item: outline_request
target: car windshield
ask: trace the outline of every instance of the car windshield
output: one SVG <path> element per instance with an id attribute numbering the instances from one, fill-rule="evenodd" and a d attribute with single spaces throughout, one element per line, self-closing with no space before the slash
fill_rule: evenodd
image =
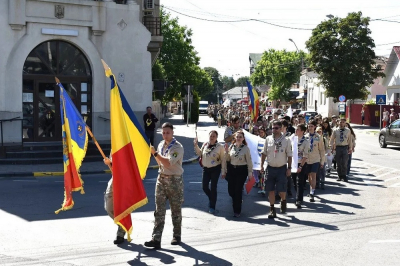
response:
<path id="1" fill-rule="evenodd" d="M 199 107 L 202 108 L 207 108 L 208 106 L 208 104 L 200 104 Z"/>

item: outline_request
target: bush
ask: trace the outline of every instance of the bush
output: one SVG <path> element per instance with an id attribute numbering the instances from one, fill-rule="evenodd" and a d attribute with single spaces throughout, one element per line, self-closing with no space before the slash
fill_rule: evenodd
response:
<path id="1" fill-rule="evenodd" d="M 199 120 L 199 104 L 200 98 L 197 92 L 195 91 L 192 92 L 193 96 L 193 102 L 190 107 L 191 108 L 191 112 L 189 120 L 190 123 L 197 123 Z M 183 108 L 184 106 L 184 120 L 187 121 L 187 103 L 184 103 Z"/>

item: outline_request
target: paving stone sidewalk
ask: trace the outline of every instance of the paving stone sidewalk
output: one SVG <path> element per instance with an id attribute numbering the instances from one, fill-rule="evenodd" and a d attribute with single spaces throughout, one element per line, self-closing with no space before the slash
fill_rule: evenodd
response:
<path id="1" fill-rule="evenodd" d="M 0 165 L 0 177 L 25 176 L 31 176 L 35 174 L 38 176 L 42 175 L 44 176 L 55 175 L 62 175 L 63 169 L 62 158 L 60 158 L 60 164 L 46 164 L 44 159 L 43 164 L 27 165 Z M 195 155 L 193 147 L 193 139 L 195 135 L 195 128 L 194 124 L 190 124 L 187 126 L 182 119 L 182 115 L 175 115 L 173 116 L 162 119 L 162 123 L 167 122 L 171 122 L 174 126 L 174 133 L 175 137 L 183 146 L 185 150 L 184 157 L 184 163 L 191 163 L 195 161 Z M 108 169 L 102 161 L 96 162 L 87 162 L 83 161 L 81 169 L 81 175 L 88 174 L 103 173 Z M 158 128 L 155 138 L 155 145 L 157 146 L 162 139 L 162 135 L 161 128 Z M 156 168 L 157 164 L 154 158 L 152 156 L 149 167 L 152 168 Z"/>

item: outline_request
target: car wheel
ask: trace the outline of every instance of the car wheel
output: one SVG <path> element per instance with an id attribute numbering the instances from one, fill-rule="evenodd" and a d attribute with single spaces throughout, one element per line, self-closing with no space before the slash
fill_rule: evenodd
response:
<path id="1" fill-rule="evenodd" d="M 380 135 L 379 138 L 379 143 L 381 148 L 386 148 L 387 146 L 386 142 L 385 137 L 384 135 Z"/>

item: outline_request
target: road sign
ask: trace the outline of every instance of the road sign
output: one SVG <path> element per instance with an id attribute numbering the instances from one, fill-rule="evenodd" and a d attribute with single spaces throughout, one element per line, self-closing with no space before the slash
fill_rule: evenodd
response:
<path id="1" fill-rule="evenodd" d="M 346 104 L 345 103 L 341 103 L 338 105 L 339 109 L 339 113 L 345 113 L 346 112 L 345 108 L 346 110 Z"/>
<path id="2" fill-rule="evenodd" d="M 376 95 L 376 104 L 379 105 L 386 105 L 386 95 Z"/>
<path id="3" fill-rule="evenodd" d="M 340 103 L 341 102 L 345 102 L 346 101 L 346 97 L 344 95 L 340 95 L 339 98 Z"/>

